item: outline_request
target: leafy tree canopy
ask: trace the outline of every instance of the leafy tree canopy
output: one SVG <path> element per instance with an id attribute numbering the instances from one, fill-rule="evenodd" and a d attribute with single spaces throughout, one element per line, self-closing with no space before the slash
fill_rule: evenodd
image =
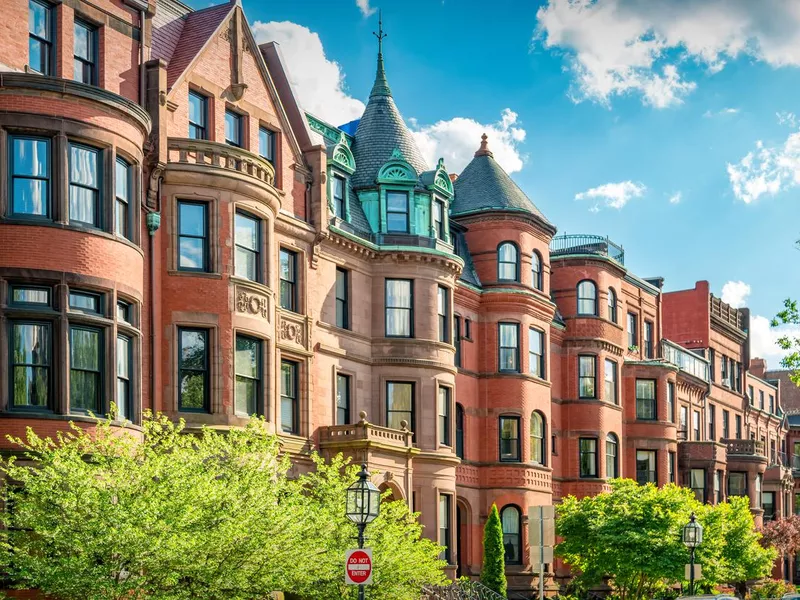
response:
<path id="1" fill-rule="evenodd" d="M 704 584 L 709 586 L 725 582 L 736 582 L 763 577 L 770 572 L 776 553 L 775 549 L 762 547 L 746 498 L 732 498 L 731 502 L 712 506 L 699 503 L 690 490 L 673 485 L 658 488 L 651 484 L 642 486 L 631 480 L 612 480 L 611 492 L 581 499 L 569 496 L 558 509 L 557 534 L 563 541 L 556 546 L 556 553 L 578 571 L 577 584 L 584 588 L 599 584 L 607 576 L 621 600 L 637 600 L 655 595 L 666 587 L 682 580 L 690 555 L 682 540 L 682 529 L 693 511 L 704 528 L 703 544 L 696 550 L 696 561 L 702 565 Z"/>
<path id="2" fill-rule="evenodd" d="M 277 436 L 267 432 L 262 420 L 254 418 L 246 428 L 223 433 L 205 429 L 193 436 L 160 414 L 144 421 L 142 434 L 112 429 L 103 419 L 92 436 L 76 425 L 54 440 L 39 437 L 30 429 L 25 440 L 15 439 L 25 458 L 0 460 L 0 474 L 16 484 L 3 489 L 12 510 L 0 514 L 0 524 L 10 527 L 2 540 L 6 565 L 0 565 L 21 588 L 37 588 L 60 600 L 184 600 L 202 598 L 209 600 L 253 600 L 267 598 L 272 590 L 283 590 L 301 599 L 355 598 L 358 590 L 344 584 L 344 550 L 355 546 L 356 527 L 344 516 L 345 488 L 356 480 L 357 468 L 338 456 L 328 464 L 316 455 L 310 456 L 317 470 L 291 479 L 289 458 L 281 454 Z M 379 517 L 367 528 L 367 545 L 373 549 L 375 583 L 369 596 L 377 600 L 417 600 L 421 584 L 443 582 L 441 547 L 421 536 L 421 527 L 403 502 L 384 502 Z"/>

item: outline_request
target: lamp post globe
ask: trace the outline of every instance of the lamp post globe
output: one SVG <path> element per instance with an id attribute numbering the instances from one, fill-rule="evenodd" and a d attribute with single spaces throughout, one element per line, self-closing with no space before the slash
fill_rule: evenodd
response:
<path id="1" fill-rule="evenodd" d="M 358 480 L 348 487 L 346 494 L 346 516 L 358 526 L 358 546 L 360 550 L 364 547 L 364 531 L 367 524 L 373 521 L 379 516 L 381 491 L 369 480 L 369 474 L 366 464 L 361 464 L 361 470 L 358 474 Z M 359 583 L 358 598 L 363 600 L 365 596 L 364 585 Z"/>
<path id="2" fill-rule="evenodd" d="M 697 523 L 695 514 L 691 512 L 690 521 L 684 526 L 682 536 L 684 545 L 688 547 L 690 551 L 690 581 L 689 596 L 694 595 L 694 581 L 695 577 L 694 568 L 695 549 L 702 543 L 703 535 L 703 527 L 698 521 Z"/>

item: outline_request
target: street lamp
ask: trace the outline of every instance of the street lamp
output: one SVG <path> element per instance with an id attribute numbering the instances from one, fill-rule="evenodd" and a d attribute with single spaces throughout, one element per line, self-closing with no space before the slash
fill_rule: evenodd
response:
<path id="1" fill-rule="evenodd" d="M 364 549 L 364 532 L 366 525 L 379 516 L 381 491 L 369 480 L 369 474 L 366 464 L 362 464 L 357 481 L 348 487 L 346 494 L 346 516 L 358 526 L 358 549 Z M 359 584 L 359 600 L 364 600 L 364 585 Z"/>
<path id="2" fill-rule="evenodd" d="M 695 549 L 702 543 L 703 531 L 702 525 L 696 521 L 695 514 L 692 512 L 689 523 L 686 524 L 683 529 L 683 543 L 690 549 L 690 583 L 689 596 L 694 595 L 694 565 Z"/>

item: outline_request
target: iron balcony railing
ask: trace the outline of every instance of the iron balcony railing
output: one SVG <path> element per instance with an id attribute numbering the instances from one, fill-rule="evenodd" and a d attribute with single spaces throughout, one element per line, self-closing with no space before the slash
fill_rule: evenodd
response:
<path id="1" fill-rule="evenodd" d="M 584 234 L 559 235 L 553 238 L 550 244 L 550 251 L 551 257 L 565 256 L 579 254 L 591 254 L 605 256 L 624 266 L 624 251 L 622 247 L 613 242 L 607 237 Z"/>
<path id="2" fill-rule="evenodd" d="M 422 600 L 506 600 L 506 597 L 499 594 L 477 581 L 460 581 L 444 586 L 437 586 L 427 585 L 423 587 L 422 594 Z"/>
<path id="3" fill-rule="evenodd" d="M 662 339 L 662 355 L 666 361 L 678 367 L 681 371 L 700 379 L 705 382 L 709 382 L 709 374 L 710 372 L 708 360 L 666 339 Z"/>

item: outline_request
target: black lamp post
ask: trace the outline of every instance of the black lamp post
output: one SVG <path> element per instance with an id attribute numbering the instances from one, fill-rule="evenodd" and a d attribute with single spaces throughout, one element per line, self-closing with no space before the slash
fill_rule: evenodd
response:
<path id="1" fill-rule="evenodd" d="M 691 513 L 690 520 L 683 528 L 683 543 L 690 549 L 690 581 L 689 596 L 694 595 L 694 567 L 695 549 L 702 543 L 703 531 L 703 527 L 696 520 L 695 514 Z"/>
<path id="2" fill-rule="evenodd" d="M 358 475 L 358 480 L 347 489 L 346 506 L 346 516 L 358 526 L 358 549 L 364 549 L 364 532 L 366 525 L 374 520 L 379 515 L 380 507 L 380 490 L 370 482 L 366 464 L 362 464 L 361 469 Z M 359 584 L 359 600 L 364 600 L 364 585 Z"/>

